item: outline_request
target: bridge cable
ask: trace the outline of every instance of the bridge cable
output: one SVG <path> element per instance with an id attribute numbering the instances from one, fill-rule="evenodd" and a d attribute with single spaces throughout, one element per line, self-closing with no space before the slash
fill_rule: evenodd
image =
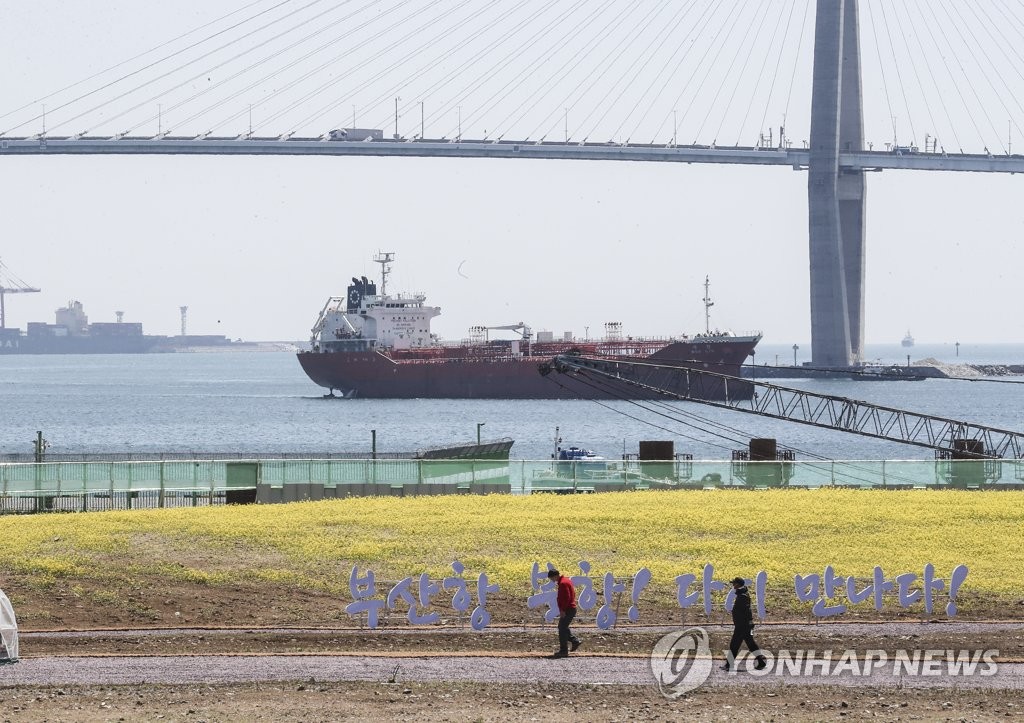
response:
<path id="1" fill-rule="evenodd" d="M 442 76 L 431 85 L 417 94 L 417 98 L 429 98 L 437 90 L 444 87 L 459 77 L 462 70 L 473 65 L 477 60 L 484 57 L 495 48 L 510 40 L 522 27 L 517 27 L 513 34 L 502 35 L 497 38 Z M 422 66 L 411 76 L 405 79 L 404 83 L 411 83 L 437 67 L 444 67 L 446 62 L 483 33 L 483 29 L 475 34 L 470 34 L 454 46 L 444 51 L 441 55 Z M 394 85 L 371 100 L 365 107 L 374 108 L 381 104 L 384 100 L 392 97 L 403 88 L 403 83 Z M 506 10 L 496 18 L 487 22 L 486 27 L 499 26 L 511 13 L 528 4 L 530 0 L 522 0 L 518 5 Z M 402 114 L 415 104 L 416 100 L 411 100 L 399 107 Z M 438 112 L 434 111 L 425 116 L 424 122 L 435 119 Z"/>
<path id="2" fill-rule="evenodd" d="M 474 13 L 449 26 L 441 26 L 439 31 L 352 89 L 335 97 L 294 124 L 296 128 L 307 125 L 322 118 L 336 109 L 357 92 L 371 88 L 373 83 L 385 77 L 408 61 L 437 46 L 439 42 L 453 35 L 454 31 L 483 16 L 482 10 Z M 467 2 L 462 2 L 453 10 L 447 10 L 424 25 L 415 28 L 381 50 L 352 67 L 351 71 L 359 70 L 368 66 L 372 67 L 392 50 L 401 49 L 406 40 L 425 32 L 431 27 L 439 24 L 449 15 L 466 6 Z M 325 82 L 291 106 L 265 122 L 269 122 L 305 102 L 328 88 L 345 80 L 343 75 Z M 396 90 L 406 87 L 410 79 L 406 78 L 386 93 L 381 93 L 371 102 L 364 105 L 364 112 L 371 112 Z M 500 3 L 490 2 L 487 9 L 500 8 Z M 386 127 L 388 119 L 373 126 L 381 128 Z M 413 105 L 411 100 L 403 107 L 403 111 Z M 421 77 L 426 71 L 422 70 L 413 77 Z M 430 61 L 427 66 L 427 70 L 438 61 Z M 504 19 L 510 13 L 506 12 L 499 18 Z M 448 54 L 442 53 L 442 59 L 453 51 L 449 50 Z M 523 2 L 512 9 L 519 9 Z M 419 94 L 420 99 L 426 96 Z"/>
<path id="3" fill-rule="evenodd" d="M 1018 51 L 1015 45 L 1006 36 L 1001 26 L 997 22 L 993 20 L 984 7 L 979 8 L 984 15 L 989 24 L 993 27 L 1020 62 L 1024 63 L 1024 59 Z M 1001 51 L 1007 63 L 1022 81 L 1024 81 L 1024 75 L 1009 56 L 1002 44 L 996 42 L 995 44 Z M 986 28 L 989 36 L 994 38 L 990 30 Z M 1014 93 L 1014 99 L 1019 101 Z"/>
<path id="4" fill-rule="evenodd" d="M 163 111 L 165 114 L 184 106 L 208 93 L 249 72 L 290 50 L 352 18 L 382 1 L 373 0 L 366 5 L 300 38 L 292 43 L 206 87 Z M 135 106 L 112 118 L 117 118 L 126 113 L 148 104 L 165 94 L 189 85 L 195 80 L 209 74 L 234 61 L 295 30 L 353 1 L 346 0 L 321 13 L 261 43 L 211 67 L 167 90 L 162 94 Z M 306 53 L 285 66 L 238 91 L 178 122 L 183 125 L 201 117 L 217 107 L 234 99 L 284 70 L 290 68 L 333 44 L 341 41 L 355 30 L 350 30 L 341 36 Z M 150 116 L 125 133 L 130 133 L 141 126 L 152 122 L 157 116 Z M 387 14 L 389 10 L 376 17 Z"/>
<path id="5" fill-rule="evenodd" d="M 82 118 L 98 110 L 139 90 L 178 72 L 227 48 L 270 27 L 319 3 L 324 0 L 312 0 L 299 9 L 290 11 L 285 15 L 261 26 L 198 57 L 161 74 L 93 107 L 55 125 L 54 128 L 62 127 Z M 78 99 L 60 105 L 56 110 L 66 107 Z M 109 87 L 119 81 L 112 81 L 98 90 Z M 151 67 L 157 63 L 153 63 L 146 67 Z M 98 91 L 94 91 L 86 95 L 91 95 Z"/>
<path id="6" fill-rule="evenodd" d="M 548 81 L 542 84 L 541 88 L 548 88 L 538 96 L 536 91 L 498 123 L 496 127 L 507 129 L 498 136 L 500 141 L 512 128 L 517 127 L 530 112 L 574 71 L 601 42 L 606 40 L 621 21 L 621 14 L 613 12 L 611 20 L 599 30 L 597 34 L 585 44 L 580 46 L 558 69 L 549 75 Z M 632 0 L 631 5 L 625 10 L 626 14 L 631 14 L 633 10 L 643 0 Z M 599 15 L 611 5 L 614 0 L 609 0 L 595 12 L 595 16 Z M 509 121 L 515 113 L 520 113 L 514 120 Z M 532 99 L 533 103 L 526 104 Z"/>
<path id="7" fill-rule="evenodd" d="M 654 59 L 668 40 L 673 37 L 676 31 L 688 15 L 693 6 L 693 3 L 681 5 L 671 20 L 672 25 L 666 25 L 666 32 L 650 55 L 636 71 L 633 76 L 613 103 L 613 106 L 625 91 L 636 83 L 640 75 Z M 654 81 L 648 86 L 637 98 L 630 110 L 611 134 L 610 138 L 617 136 L 632 116 L 636 113 Z M 667 58 L 654 78 L 660 77 L 667 66 L 668 60 Z M 632 133 L 626 137 L 624 142 L 629 143 L 632 137 Z"/>
<path id="8" fill-rule="evenodd" d="M 995 72 L 1007 94 L 1012 97 L 1019 110 L 1024 114 L 1024 106 L 1018 96 L 1009 85 L 1005 77 L 1000 73 L 999 68 L 989 55 L 984 44 L 980 46 L 983 56 Z M 988 40 L 1002 52 L 1009 65 L 1013 67 L 1012 61 L 1008 57 L 996 38 L 992 34 L 981 18 L 976 8 L 974 12 L 974 17 L 985 32 Z M 1013 125 L 1017 128 L 1019 132 L 1024 133 L 1017 121 L 1013 118 L 1012 113 L 1005 103 L 1002 96 L 989 80 L 990 86 L 999 98 Z M 977 45 L 979 41 L 972 28 L 968 28 L 972 38 Z M 1017 69 L 1013 68 L 1019 77 L 1024 78 Z M 1005 152 L 1009 155 L 1011 148 L 1007 147 Z M 954 4 L 954 8 L 959 16 L 959 11 Z"/>
<path id="9" fill-rule="evenodd" d="M 1024 30 L 1021 29 L 1024 24 L 1017 15 L 1010 4 L 1003 0 L 996 0 L 996 5 L 1006 20 L 1008 25 L 1010 25 L 1023 40 L 1024 38 Z"/>
<path id="10" fill-rule="evenodd" d="M 709 25 L 714 15 L 714 11 L 721 4 L 721 0 L 716 5 L 706 5 L 694 23 L 693 31 L 685 35 L 680 41 L 680 47 L 684 49 L 675 65 L 665 79 L 661 87 L 645 113 L 645 117 L 653 110 L 654 106 L 664 93 L 677 74 L 679 69 L 696 46 L 696 39 L 702 36 L 703 32 Z M 665 124 L 675 111 L 675 106 L 672 106 L 661 123 L 654 131 L 651 142 L 653 145 Z M 673 126 L 672 137 L 677 144 L 678 125 Z M 687 42 L 688 37 L 694 39 Z M 702 26 L 698 27 L 703 22 Z"/>
<path id="11" fill-rule="evenodd" d="M 354 52 L 422 13 L 422 11 L 414 8 L 411 13 L 324 62 L 278 89 L 275 94 L 281 94 Z M 429 19 L 422 25 L 411 30 L 395 41 L 348 69 L 349 73 L 369 66 L 373 66 L 389 52 L 414 36 L 426 31 L 450 15 L 465 7 L 469 3 L 464 0 L 453 8 L 444 10 L 437 16 Z M 385 76 L 405 61 L 418 55 L 452 30 L 458 29 L 480 17 L 480 13 L 475 12 L 457 21 L 453 26 L 444 28 L 408 53 L 359 85 L 359 89 L 369 87 L 371 83 Z M 346 79 L 347 73 L 342 73 L 336 78 L 329 79 L 291 103 L 271 114 L 253 128 L 260 129 L 297 109 L 320 94 L 325 89 Z M 344 102 L 345 96 L 333 100 L 294 124 L 292 130 L 305 126 L 331 112 Z M 222 120 L 221 125 L 241 116 L 240 111 Z M 366 27 L 365 23 L 352 31 Z M 272 95 L 262 102 L 271 100 Z"/>
<path id="12" fill-rule="evenodd" d="M 671 6 L 671 1 L 665 2 L 652 3 L 650 10 L 637 21 L 617 48 L 613 48 L 596 68 L 592 75 L 614 52 L 614 56 L 608 64 L 607 72 L 611 72 L 619 60 L 642 36 L 664 9 Z M 631 67 L 630 65 L 609 87 L 605 94 L 575 126 L 571 131 L 566 130 L 567 141 L 577 136 L 585 125 L 623 80 Z M 577 103 L 584 98 L 599 80 L 607 80 L 607 76 L 598 74 L 577 101 Z M 566 113 L 566 126 L 568 119 L 568 113 L 575 105 L 567 107 Z"/>
<path id="13" fill-rule="evenodd" d="M 594 36 L 581 45 L 558 68 L 553 71 L 521 102 L 494 125 L 497 140 L 501 140 L 532 110 L 560 84 L 578 67 L 594 48 L 599 47 L 602 41 L 606 40 L 616 28 L 621 19 L 621 13 L 613 12 L 611 18 Z M 574 34 L 579 36 L 582 31 L 594 24 L 612 4 L 611 0 L 598 7 Z M 624 13 L 628 15 L 641 3 L 633 0 Z M 517 119 L 509 124 L 511 118 L 517 114 Z M 503 96 L 502 101 L 511 92 L 511 90 Z"/>
<path id="14" fill-rule="evenodd" d="M 597 133 L 600 125 L 612 110 L 616 107 L 623 95 L 635 85 L 640 75 L 655 58 L 689 11 L 685 4 L 680 4 L 675 14 L 651 40 L 647 45 L 633 60 L 616 82 L 626 81 L 621 89 L 594 124 L 590 133 L 587 133 L 583 140 L 586 141 L 589 136 Z M 640 106 L 644 96 L 640 95 L 634 102 L 632 107 L 619 124 L 608 136 L 609 141 L 613 141 Z M 604 105 L 611 90 L 599 101 L 598 106 Z M 630 143 L 631 136 L 621 139 L 623 143 Z M 646 59 L 637 68 L 637 63 L 646 55 Z M 635 71 L 627 81 L 626 77 L 631 71 Z"/>
<path id="15" fill-rule="evenodd" d="M 788 114 L 792 99 L 792 94 L 796 84 L 795 81 L 796 72 L 799 66 L 799 62 L 803 45 L 804 38 L 807 32 L 808 19 L 811 0 L 805 0 L 804 13 L 801 23 L 801 29 L 796 51 L 794 55 L 794 59 L 793 68 L 790 79 L 790 85 L 787 94 L 787 98 L 783 115 L 783 121 L 784 127 L 788 118 Z"/>
<path id="16" fill-rule="evenodd" d="M 892 127 L 893 139 L 893 145 L 897 145 L 897 137 L 896 118 L 893 111 L 885 69 L 885 64 L 882 58 L 878 35 L 878 26 L 874 18 L 871 2 L 872 1 L 868 0 L 867 5 L 871 21 L 872 35 L 874 42 L 882 80 L 889 116 L 889 120 Z"/>
<path id="17" fill-rule="evenodd" d="M 438 56 L 433 58 L 419 68 L 410 76 L 406 77 L 378 94 L 375 98 L 364 104 L 366 108 L 375 108 L 388 99 L 395 97 L 402 89 L 438 67 L 444 67 L 445 62 L 454 56 L 468 44 L 480 37 L 484 29 L 480 29 L 475 32 L 468 33 L 455 45 L 446 49 Z M 424 101 L 446 79 L 456 77 L 462 69 L 471 65 L 474 58 L 482 56 L 512 36 L 503 36 L 451 71 L 426 89 L 420 91 L 399 108 L 401 116 L 418 102 Z M 517 5 L 505 9 L 498 17 L 485 21 L 485 28 L 500 26 L 505 19 L 518 10 L 528 4 L 529 0 L 521 0 Z M 383 71 L 372 78 L 353 89 L 353 94 L 369 87 L 371 81 L 387 73 Z M 385 70 L 389 71 L 406 60 L 420 54 L 418 51 L 406 55 L 403 59 L 394 63 Z M 452 31 L 466 23 L 462 22 L 451 28 Z M 427 122 L 424 116 L 424 127 Z M 432 112 L 430 119 L 434 117 Z"/>
<path id="18" fill-rule="evenodd" d="M 776 61 L 768 96 L 765 103 L 764 110 L 759 126 L 760 132 L 763 134 L 768 113 L 770 109 L 775 87 L 778 80 L 781 63 L 789 37 L 791 25 L 795 12 L 797 0 L 792 0 L 785 28 L 783 32 Z M 779 147 L 783 147 L 784 140 L 780 132 Z"/>
<path id="19" fill-rule="evenodd" d="M 956 129 L 956 125 L 953 121 L 950 115 L 949 109 L 945 101 L 945 97 L 940 88 L 931 64 L 928 60 L 928 55 L 921 38 L 920 32 L 910 35 L 916 39 L 921 53 L 921 57 L 931 79 L 941 105 L 954 140 L 961 153 L 963 147 Z M 944 146 L 940 146 L 940 151 L 945 152 Z M 917 6 L 918 14 L 921 7 Z M 909 16 L 909 8 L 907 11 Z"/>
<path id="20" fill-rule="evenodd" d="M 978 41 L 971 26 L 965 20 L 954 4 L 953 8 L 960 22 L 957 26 L 957 32 L 960 38 L 978 69 L 982 71 L 982 76 L 1006 112 L 1013 123 L 1012 113 L 1006 104 L 1001 94 L 995 87 L 988 73 L 986 73 L 974 50 L 974 46 Z M 1004 154 L 1008 154 L 1008 150 L 1002 141 L 1000 132 L 996 129 L 986 109 L 986 117 L 1002 149 Z M 963 27 L 967 28 L 973 42 L 969 42 L 963 31 Z M 991 61 L 983 45 L 981 49 L 990 66 Z M 942 7 L 952 22 L 952 17 L 947 7 L 943 4 Z M 972 84 L 972 90 L 980 105 L 980 99 Z M 998 77 L 1002 78 L 997 68 L 994 68 Z M 978 18 L 977 13 L 973 13 L 974 19 Z"/>
<path id="21" fill-rule="evenodd" d="M 483 117 L 501 104 L 507 97 L 524 83 L 533 79 L 535 73 L 539 71 L 555 56 L 564 49 L 564 41 L 556 37 L 553 45 L 532 61 L 515 76 L 479 104 L 478 108 L 466 117 L 467 122 L 479 117 Z M 584 24 L 578 28 L 587 28 L 597 20 L 599 14 L 591 12 Z M 485 129 L 483 139 L 487 140 L 490 135 Z M 493 132 L 498 133 L 497 129 L 492 126 Z"/>
<path id="22" fill-rule="evenodd" d="M 456 93 L 455 99 L 426 115 L 426 120 L 434 121 L 459 106 L 468 95 L 481 87 L 489 79 L 553 31 L 566 18 L 572 15 L 583 3 L 577 2 L 556 16 L 547 26 L 529 36 L 525 44 L 516 46 L 488 68 L 479 74 Z M 476 58 L 483 59 L 494 49 L 512 39 L 519 30 L 526 29 L 526 24 L 521 24 L 512 34 L 501 38 L 476 54 Z M 433 90 L 445 87 L 450 83 L 461 78 L 458 72 L 454 71 L 422 94 L 421 97 L 427 97 Z M 541 12 L 555 8 L 555 3 L 548 3 Z M 457 71 L 473 63 L 466 61 Z M 413 103 L 407 103 L 404 108 L 410 108 Z"/>
<path id="23" fill-rule="evenodd" d="M 608 54 L 565 96 L 565 100 L 561 104 L 567 108 L 573 108 L 576 103 L 583 99 L 583 98 L 593 85 L 593 84 L 581 93 L 577 100 L 570 100 L 573 94 L 578 93 L 583 86 L 585 82 L 595 75 L 599 70 L 608 56 Z M 538 132 L 541 128 L 556 111 L 551 111 L 541 119 L 541 123 L 530 134 Z M 553 126 L 541 137 L 545 137 L 553 131 Z"/>
<path id="24" fill-rule="evenodd" d="M 410 4 L 411 0 L 401 0 L 395 4 L 374 16 L 347 30 L 341 35 L 321 45 L 303 56 L 268 74 L 235 93 L 212 104 L 182 121 L 188 123 L 224 105 L 231 100 L 256 87 L 315 54 L 330 47 L 367 28 L 394 12 Z M 297 77 L 290 80 L 252 105 L 251 108 L 258 108 L 273 100 L 282 96 L 305 80 L 315 75 L 356 50 L 360 49 L 419 15 L 421 11 L 414 7 L 408 14 L 399 18 L 367 38 L 363 39 Z M 253 131 L 260 129 L 318 94 L 319 88 L 308 93 L 262 121 L 253 127 Z M 210 132 L 242 116 L 247 112 L 244 107 L 210 126 Z M 345 16 L 341 21 L 357 16 L 370 6 L 377 4 L 378 0 L 374 0 L 369 5 Z M 437 20 L 427 22 L 428 26 Z"/>
<path id="25" fill-rule="evenodd" d="M 616 61 L 629 46 L 631 37 L 659 7 L 655 5 L 627 31 L 625 37 L 617 45 L 613 45 L 609 50 L 576 84 L 565 97 L 560 105 L 566 109 L 566 115 L 580 103 L 603 77 L 603 73 L 610 72 Z M 543 142 L 555 129 L 559 123 L 559 117 L 555 119 L 547 130 L 543 130 L 545 125 L 551 117 L 557 115 L 557 106 L 548 112 L 530 132 L 527 137 L 533 138 L 540 132 L 539 141 Z"/>
<path id="26" fill-rule="evenodd" d="M 524 54 L 558 29 L 560 23 L 572 16 L 585 4 L 585 0 L 573 4 L 566 10 L 556 17 L 555 21 L 528 37 L 524 44 L 514 49 L 481 73 L 468 84 L 463 86 L 453 99 L 431 114 L 432 118 L 447 114 L 462 105 L 470 95 L 480 89 L 489 80 L 493 78 Z M 481 114 L 475 111 L 462 118 L 462 123 L 468 124 L 470 120 Z M 458 126 L 453 126 L 446 134 L 461 136 Z"/>
<path id="27" fill-rule="evenodd" d="M 765 4 L 765 0 L 761 0 L 760 4 L 753 10 L 751 17 L 751 23 L 745 23 L 746 27 L 741 40 L 736 45 L 736 50 L 727 68 L 723 74 L 703 120 L 695 134 L 695 145 L 699 138 L 707 121 L 712 113 L 723 90 L 740 55 L 753 27 L 753 22 Z M 709 66 L 706 77 L 710 76 L 713 66 Z M 726 41 L 727 44 L 732 38 L 732 30 Z M 740 20 L 741 14 L 736 12 L 736 21 Z M 713 138 L 712 145 L 717 145 L 717 138 Z"/>
<path id="28" fill-rule="evenodd" d="M 736 83 L 714 135 L 715 144 L 721 135 L 722 129 L 728 117 L 734 100 L 745 75 L 754 50 L 757 45 L 772 5 L 766 3 L 764 11 L 742 66 L 737 76 Z M 740 140 L 751 108 L 756 97 L 767 62 L 761 62 L 758 74 L 750 93 L 748 105 L 738 129 L 736 146 L 740 146 Z M 781 20 L 781 13 L 778 18 L 766 52 L 769 53 L 776 37 Z"/>
<path id="29" fill-rule="evenodd" d="M 937 134 L 940 129 L 936 121 L 925 90 L 925 86 L 921 78 L 915 58 L 915 54 L 912 49 L 910 43 L 897 7 L 894 6 L 893 13 L 896 25 L 903 40 L 903 46 L 909 59 L 913 71 L 917 86 L 921 93 L 933 132 Z M 902 5 L 904 12 L 910 12 L 905 4 Z M 927 134 L 925 135 L 926 146 L 925 151 L 928 152 L 927 143 Z M 912 25 L 912 19 L 908 18 L 908 25 Z M 936 135 L 936 144 L 938 139 Z"/>
<path id="30" fill-rule="evenodd" d="M 927 16 L 922 13 L 919 4 L 919 0 L 913 0 L 918 11 L 925 20 L 924 25 L 927 30 L 949 76 L 965 110 L 977 134 L 978 138 L 984 142 L 984 135 L 981 131 L 974 116 L 952 71 L 946 58 L 947 54 L 943 52 L 943 48 L 939 44 L 930 24 L 927 20 Z M 942 34 L 949 52 L 953 52 L 950 44 L 940 23 L 939 29 Z M 962 146 L 959 149 L 962 154 L 964 152 Z"/>
<path id="31" fill-rule="evenodd" d="M 41 97 L 38 99 L 0 115 L 3 118 L 42 102 L 58 94 L 106 74 L 186 37 L 261 3 L 266 0 L 256 0 L 247 5 L 200 26 L 107 68 Z M 291 0 L 284 0 L 260 12 L 175 52 L 127 74 L 113 80 L 102 86 L 69 101 L 63 105 L 71 104 L 90 96 L 113 85 L 192 49 L 284 5 Z M 42 117 L 38 116 L 11 128 L 12 130 Z"/>
<path id="32" fill-rule="evenodd" d="M 692 44 L 686 42 L 690 32 L 678 33 L 679 40 L 670 56 L 665 60 L 657 74 L 654 75 L 640 96 L 637 105 L 649 96 L 657 83 L 666 73 L 680 51 L 690 48 Z M 667 76 L 660 89 L 650 99 L 645 109 L 627 136 L 631 138 L 637 135 L 641 127 L 646 121 L 652 109 L 660 99 L 665 88 L 670 81 L 678 67 L 678 62 L 670 75 Z M 685 14 L 679 18 L 671 34 L 675 36 L 678 29 L 697 6 L 696 0 L 687 5 Z M 672 142 L 676 143 L 676 132 L 673 128 Z M 655 142 L 656 136 L 651 142 Z M 700 15 L 696 21 L 699 22 Z"/>
<path id="33" fill-rule="evenodd" d="M 913 119 L 913 115 L 910 104 L 907 97 L 905 84 L 902 79 L 902 74 L 900 68 L 901 64 L 896 54 L 896 50 L 889 24 L 885 0 L 881 0 L 880 4 L 883 23 L 891 54 L 893 59 L 897 81 L 907 114 L 907 116 L 911 131 L 911 142 L 905 145 L 912 146 L 916 144 L 918 137 Z M 895 8 L 893 12 L 895 15 Z"/>
<path id="34" fill-rule="evenodd" d="M 692 101 L 698 97 L 710 74 L 710 70 L 716 64 L 717 60 L 725 46 L 725 42 L 718 46 L 718 42 L 724 31 L 728 37 L 738 21 L 740 13 L 736 13 L 732 25 L 729 26 L 728 13 L 726 13 L 724 22 L 717 30 L 706 46 L 703 54 L 697 62 L 680 92 L 673 103 L 672 108 L 678 107 L 680 101 L 689 88 L 691 83 L 696 77 L 699 70 L 713 48 L 718 48 L 710 62 L 708 68 L 694 92 L 690 102 L 684 111 L 680 122 L 684 124 L 689 112 L 695 105 Z M 659 131 L 673 114 L 670 110 L 666 115 L 658 130 Z M 720 1 L 715 7 L 716 12 L 722 6 Z M 710 24 L 711 17 L 709 17 L 704 29 Z M 692 144 L 696 146 L 696 139 Z M 704 35 L 702 30 L 700 35 Z"/>

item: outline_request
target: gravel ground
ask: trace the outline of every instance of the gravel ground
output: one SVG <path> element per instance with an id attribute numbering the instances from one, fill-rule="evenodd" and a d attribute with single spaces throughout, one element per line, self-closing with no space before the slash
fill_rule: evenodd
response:
<path id="1" fill-rule="evenodd" d="M 652 685 L 653 680 L 648 659 L 611 656 L 576 656 L 562 661 L 536 657 L 437 655 L 428 657 L 351 655 L 283 656 L 217 656 L 59 657 L 26 659 L 14 665 L 0 666 L 0 687 L 31 685 L 129 685 L 145 683 L 175 684 L 305 680 L 324 682 L 354 681 L 385 682 L 392 681 L 506 683 L 540 683 Z M 995 676 L 945 677 L 893 676 L 890 668 L 874 671 L 869 675 L 814 675 L 795 677 L 774 674 L 761 677 L 743 673 L 731 674 L 715 669 L 707 685 L 714 687 L 743 686 L 746 690 L 759 685 L 775 687 L 784 681 L 786 685 L 864 687 L 897 687 L 1024 690 L 1024 663 L 1001 663 Z"/>
<path id="2" fill-rule="evenodd" d="M 811 623 L 788 622 L 758 623 L 757 630 L 818 632 L 839 635 L 915 635 L 925 631 L 940 631 L 948 633 L 1017 632 L 1024 630 L 1024 622 L 931 621 L 913 622 L 891 622 L 866 621 L 846 623 L 831 622 Z M 265 634 L 310 634 L 340 632 L 357 632 L 365 629 L 348 627 L 297 628 L 293 627 L 251 627 L 231 628 L 209 627 L 205 628 L 147 628 L 39 631 L 20 632 L 21 639 L 65 637 L 70 638 L 167 636 L 258 633 Z M 458 634 L 466 632 L 465 628 L 419 627 L 389 627 L 385 630 L 390 634 Z M 646 633 L 665 633 L 679 629 L 679 626 L 631 626 L 618 628 L 613 632 Z M 487 634 L 518 633 L 538 630 L 537 626 L 508 625 L 487 627 Z M 731 632 L 732 625 L 700 625 L 710 632 Z"/>

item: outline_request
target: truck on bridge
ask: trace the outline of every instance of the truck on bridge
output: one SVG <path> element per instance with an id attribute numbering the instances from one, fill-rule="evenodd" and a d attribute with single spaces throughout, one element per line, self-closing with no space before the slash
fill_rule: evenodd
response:
<path id="1" fill-rule="evenodd" d="M 345 129 L 334 129 L 328 132 L 328 139 L 332 141 L 368 141 L 383 140 L 383 131 L 378 129 L 344 128 Z"/>

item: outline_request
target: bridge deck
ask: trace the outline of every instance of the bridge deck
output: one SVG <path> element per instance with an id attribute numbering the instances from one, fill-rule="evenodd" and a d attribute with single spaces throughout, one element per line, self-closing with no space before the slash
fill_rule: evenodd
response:
<path id="1" fill-rule="evenodd" d="M 657 144 L 581 143 L 493 140 L 412 139 L 365 141 L 331 141 L 318 138 L 227 138 L 221 137 L 189 138 L 9 137 L 0 139 L 0 156 L 23 155 L 305 155 L 463 158 L 511 158 L 695 163 L 785 166 L 805 170 L 809 161 L 809 150 L 745 147 L 685 146 Z M 879 151 L 859 151 L 840 153 L 840 165 L 843 169 L 869 171 L 891 169 L 1002 173 L 1024 173 L 1024 155 L 956 154 Z"/>

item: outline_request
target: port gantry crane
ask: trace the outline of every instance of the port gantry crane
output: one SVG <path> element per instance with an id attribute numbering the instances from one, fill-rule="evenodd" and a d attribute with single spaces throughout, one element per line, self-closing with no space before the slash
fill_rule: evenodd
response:
<path id="1" fill-rule="evenodd" d="M 617 361 L 574 354 L 562 354 L 541 365 L 540 374 L 547 375 L 552 372 L 587 377 L 596 385 L 621 389 L 623 384 L 644 390 L 645 399 L 655 394 L 661 398 L 689 401 L 802 424 L 930 448 L 942 456 L 960 459 L 1024 458 L 1024 433 L 1017 432 L 890 407 L 843 397 L 790 388 L 689 367 L 634 361 Z M 715 399 L 706 399 L 708 390 L 714 390 Z"/>
<path id="2" fill-rule="evenodd" d="M 5 329 L 5 295 L 16 293 L 39 293 L 41 289 L 29 286 L 16 277 L 11 273 L 9 268 L 0 261 L 0 329 Z"/>

